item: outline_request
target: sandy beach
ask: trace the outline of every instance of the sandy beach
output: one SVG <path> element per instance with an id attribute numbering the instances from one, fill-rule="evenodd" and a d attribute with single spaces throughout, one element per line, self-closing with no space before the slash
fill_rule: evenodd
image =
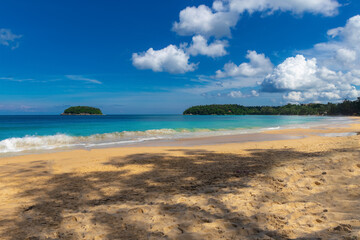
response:
<path id="1" fill-rule="evenodd" d="M 360 135 L 354 134 L 360 131 L 360 123 L 343 128 L 274 130 L 263 134 L 263 140 L 241 141 L 233 136 L 197 140 L 172 146 L 149 146 L 69 151 L 54 153 L 0 158 L 0 239 L 145 239 L 360 239 Z M 275 137 L 287 135 L 289 139 Z"/>

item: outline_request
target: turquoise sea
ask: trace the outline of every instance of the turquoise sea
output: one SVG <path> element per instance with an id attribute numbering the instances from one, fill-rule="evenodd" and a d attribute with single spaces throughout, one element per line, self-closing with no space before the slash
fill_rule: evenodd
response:
<path id="1" fill-rule="evenodd" d="M 256 132 L 264 131 L 269 129 L 303 127 L 308 127 L 316 125 L 331 124 L 347 124 L 351 119 L 343 117 L 292 116 L 195 116 L 173 115 L 115 115 L 93 116 L 57 116 L 53 115 L 45 116 L 44 115 L 36 116 L 32 115 L 22 116 L 0 116 L 0 155 L 8 153 L 23 152 L 51 149 L 84 148 L 94 148 L 104 146 L 122 145 L 126 144 L 163 139 L 168 139 L 204 136 L 236 134 Z"/>

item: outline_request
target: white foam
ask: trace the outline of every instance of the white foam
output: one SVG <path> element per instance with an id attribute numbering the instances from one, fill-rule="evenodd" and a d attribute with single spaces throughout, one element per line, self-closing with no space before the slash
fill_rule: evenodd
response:
<path id="1" fill-rule="evenodd" d="M 0 153 L 14 152 L 18 152 L 27 150 L 48 149 L 57 148 L 73 144 L 77 141 L 75 138 L 64 134 L 55 134 L 57 135 L 43 136 L 27 136 L 20 138 L 10 138 L 0 141 Z"/>
<path id="2" fill-rule="evenodd" d="M 138 131 L 126 131 L 100 134 L 96 134 L 89 136 L 71 136 L 64 134 L 60 134 L 44 136 L 27 136 L 20 138 L 10 138 L 0 141 L 0 153 L 12 153 L 26 151 L 42 150 L 64 148 L 80 147 L 87 148 L 110 145 L 133 143 L 154 140 L 168 137 L 169 138 L 174 136 L 178 131 L 171 129 L 154 129 L 156 130 Z M 183 133 L 187 131 L 179 131 Z"/>
<path id="3" fill-rule="evenodd" d="M 304 124 L 295 124 L 279 126 L 275 126 L 266 128 L 258 128 L 246 129 L 242 128 L 234 129 L 219 129 L 215 130 L 207 129 L 194 129 L 191 131 L 187 129 L 180 129 L 176 130 L 172 129 L 157 129 L 142 131 L 128 131 L 99 134 L 95 134 L 90 136 L 70 136 L 62 133 L 46 136 L 27 136 L 20 138 L 10 138 L 0 141 L 0 153 L 13 153 L 26 151 L 33 152 L 40 150 L 71 148 L 94 148 L 104 146 L 117 145 L 121 145 L 163 139 L 168 139 L 185 138 L 198 137 L 215 136 L 241 134 L 256 133 L 270 130 L 296 128 L 304 128 L 317 127 L 329 125 L 346 124 L 351 123 L 348 118 L 337 118 L 334 119 Z"/>

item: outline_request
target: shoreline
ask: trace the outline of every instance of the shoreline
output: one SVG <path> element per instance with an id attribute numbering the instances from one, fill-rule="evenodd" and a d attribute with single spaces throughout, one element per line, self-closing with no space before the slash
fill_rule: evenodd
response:
<path id="1" fill-rule="evenodd" d="M 332 124 L 326 123 L 308 125 L 302 128 L 297 126 L 287 125 L 277 128 L 242 129 L 243 133 L 237 133 L 238 130 L 210 131 L 208 136 L 193 136 L 171 137 L 148 139 L 141 141 L 130 141 L 102 143 L 89 143 L 85 145 L 82 143 L 77 144 L 73 142 L 74 146 L 52 147 L 41 149 L 34 149 L 19 151 L 0 153 L 0 159 L 4 158 L 15 157 L 26 155 L 36 155 L 50 153 L 58 153 L 79 150 L 83 150 L 90 151 L 96 149 L 102 149 L 148 147 L 175 147 L 198 146 L 203 146 L 221 144 L 255 142 L 283 140 L 299 139 L 314 135 L 329 137 L 334 136 L 338 133 L 343 136 L 350 135 L 355 135 L 360 131 L 360 127 L 356 124 L 360 121 L 360 117 L 347 117 L 355 122 L 345 124 L 333 123 Z"/>
<path id="2" fill-rule="evenodd" d="M 360 236 L 360 193 L 359 189 L 360 175 L 360 135 L 343 136 L 339 133 L 359 132 L 360 124 L 356 123 L 346 128 L 292 129 L 275 130 L 260 134 L 277 140 L 251 142 L 223 143 L 215 142 L 211 145 L 181 146 L 144 146 L 65 151 L 53 153 L 25 155 L 0 159 L 0 238 L 5 240 L 24 239 L 201 239 L 252 239 L 353 239 Z M 285 134 L 306 137 L 296 139 L 276 139 Z M 318 136 L 327 133 L 338 133 L 339 136 Z"/>
<path id="3" fill-rule="evenodd" d="M 168 135 L 148 136 L 143 138 L 125 139 L 117 139 L 110 142 L 75 142 L 63 145 L 45 146 L 44 147 L 38 146 L 33 149 L 18 151 L 12 151 L 0 153 L 0 158 L 11 157 L 26 155 L 63 152 L 66 151 L 101 149 L 112 148 L 143 147 L 176 146 L 196 146 L 220 144 L 233 143 L 256 142 L 267 141 L 293 139 L 300 139 L 312 134 L 324 134 L 329 136 L 333 133 L 342 132 L 342 133 L 355 134 L 358 132 L 356 127 L 350 127 L 359 121 L 360 117 L 341 117 L 345 119 L 352 119 L 352 123 L 347 120 L 345 124 L 334 122 L 312 122 L 304 124 L 285 125 L 276 127 L 260 128 L 238 129 L 230 130 L 226 129 L 214 131 L 204 131 L 200 130 L 195 132 L 175 133 Z M 27 139 L 26 142 L 39 141 L 34 138 L 53 138 L 58 137 L 74 138 L 71 136 L 60 134 L 61 135 L 38 136 L 28 136 L 34 140 Z M 161 129 L 159 130 L 148 130 L 151 131 L 169 131 L 173 129 Z M 112 133 L 105 133 L 104 136 L 107 134 L 114 134 Z M 25 138 L 17 138 L 21 140 Z M 49 141 L 54 141 L 54 138 Z"/>

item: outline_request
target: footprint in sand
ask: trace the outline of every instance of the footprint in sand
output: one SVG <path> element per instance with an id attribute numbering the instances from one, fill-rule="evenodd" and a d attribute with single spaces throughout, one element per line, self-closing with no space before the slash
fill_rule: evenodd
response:
<path id="1" fill-rule="evenodd" d="M 343 232 L 348 232 L 348 233 L 352 232 L 352 226 L 349 224 L 340 224 L 340 225 L 336 227 L 333 229 L 334 231 Z"/>
<path id="2" fill-rule="evenodd" d="M 320 185 L 322 184 L 318 181 L 313 182 L 316 184 L 314 185 Z"/>

